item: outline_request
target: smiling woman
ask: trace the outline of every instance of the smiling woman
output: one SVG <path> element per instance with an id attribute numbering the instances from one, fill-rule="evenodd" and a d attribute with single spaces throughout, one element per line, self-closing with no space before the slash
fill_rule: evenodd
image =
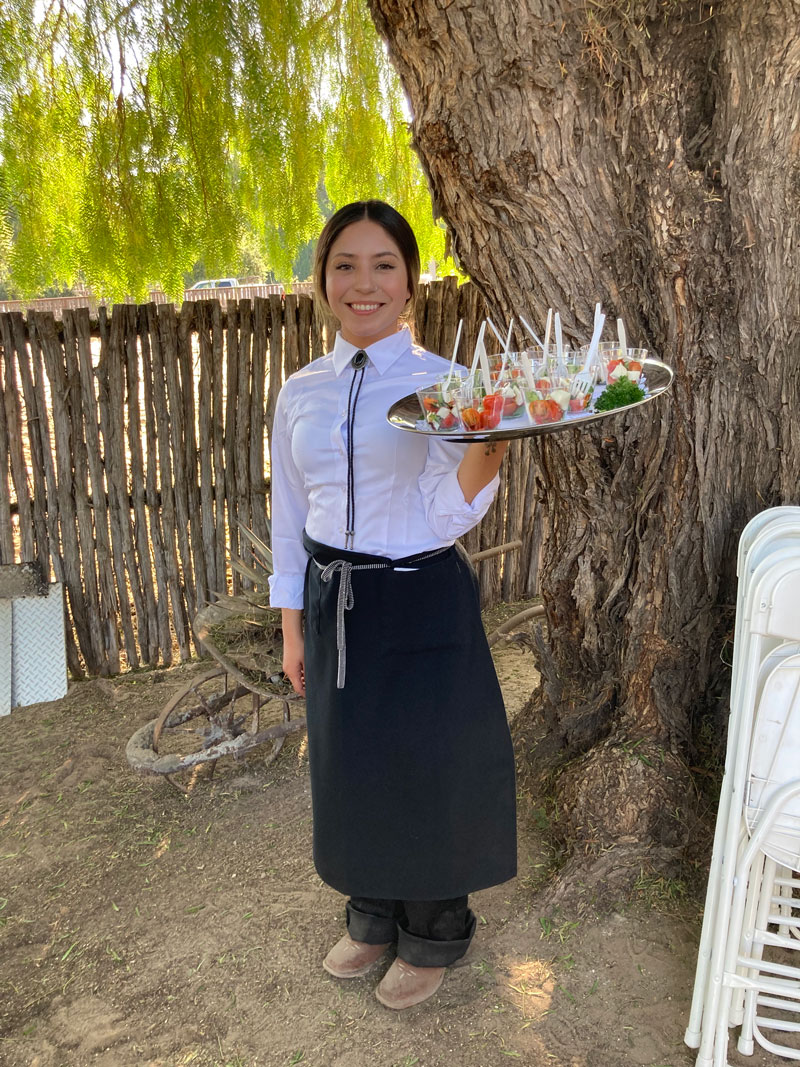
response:
<path id="1" fill-rule="evenodd" d="M 379 224 L 367 218 L 349 225 L 332 243 L 326 270 L 326 296 L 330 309 L 340 321 L 342 336 L 360 349 L 397 331 L 399 319 L 411 297 L 406 266 L 400 249 Z"/>
<path id="2" fill-rule="evenodd" d="M 314 278 L 317 291 L 341 324 L 343 337 L 360 348 L 398 330 L 399 319 L 415 297 L 419 283 L 420 261 L 416 238 L 408 222 L 390 206 L 380 201 L 360 201 L 340 209 L 325 228 L 317 244 Z"/>
<path id="3" fill-rule="evenodd" d="M 381 201 L 360 201 L 341 209 L 327 223 L 316 246 L 315 281 L 320 299 L 341 322 L 333 352 L 291 376 L 278 397 L 272 435 L 272 543 L 275 571 L 270 581 L 271 605 L 283 608 L 284 670 L 297 691 L 306 695 L 316 868 L 324 881 L 348 896 L 347 933 L 328 953 L 322 966 L 338 979 L 364 975 L 395 942 L 398 956 L 375 991 L 382 1004 L 400 1010 L 434 995 L 448 966 L 465 954 L 476 925 L 467 894 L 513 877 L 516 863 L 514 763 L 505 711 L 481 621 L 474 571 L 455 541 L 483 518 L 497 489 L 502 450 L 403 433 L 387 423 L 386 413 L 395 400 L 447 373 L 448 361 L 416 346 L 401 321 L 417 290 L 420 263 L 414 233 L 403 216 Z M 436 679 L 436 685 L 408 685 L 416 679 Z"/>

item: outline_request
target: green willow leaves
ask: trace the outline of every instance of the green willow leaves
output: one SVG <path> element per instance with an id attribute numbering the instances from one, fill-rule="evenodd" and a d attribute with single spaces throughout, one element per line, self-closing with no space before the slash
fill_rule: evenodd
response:
<path id="1" fill-rule="evenodd" d="M 409 142 L 400 88 L 362 0 L 69 0 L 4 0 L 0 9 L 0 275 L 25 296 L 83 278 L 98 294 L 143 296 L 148 283 L 159 282 L 173 295 L 182 291 L 184 275 L 200 260 L 208 276 L 245 272 L 245 263 L 272 269 L 280 280 L 290 281 L 297 253 L 318 233 L 324 214 L 350 200 L 374 195 L 389 199 L 408 216 L 420 239 L 423 263 L 444 257 L 444 232 L 432 220 L 429 192 Z"/>

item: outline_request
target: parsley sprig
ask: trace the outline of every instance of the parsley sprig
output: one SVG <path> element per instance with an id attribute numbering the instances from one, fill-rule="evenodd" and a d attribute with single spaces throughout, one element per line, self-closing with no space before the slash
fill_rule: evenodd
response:
<path id="1" fill-rule="evenodd" d="M 645 393 L 640 387 L 628 379 L 621 379 L 606 388 L 596 401 L 594 407 L 596 411 L 606 411 L 632 404 L 644 399 Z"/>

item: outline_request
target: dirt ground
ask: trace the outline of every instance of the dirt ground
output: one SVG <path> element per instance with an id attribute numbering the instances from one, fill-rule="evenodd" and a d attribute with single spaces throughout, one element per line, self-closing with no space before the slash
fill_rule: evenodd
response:
<path id="1" fill-rule="evenodd" d="M 135 777 L 125 761 L 125 744 L 206 663 L 73 684 L 63 701 L 17 710 L 0 723 L 0 1058 L 3 1067 L 291 1067 L 500 1067 L 511 1062 L 569 1067 L 690 1067 L 695 1057 L 682 1043 L 692 985 L 701 905 L 682 896 L 680 885 L 643 875 L 633 900 L 602 902 L 602 913 L 551 914 L 536 900 L 553 862 L 541 835 L 547 816 L 535 798 L 521 796 L 519 874 L 513 882 L 473 895 L 479 930 L 467 956 L 449 971 L 440 991 L 430 1002 L 397 1014 L 380 1006 L 372 992 L 389 959 L 369 977 L 342 982 L 322 971 L 320 959 L 343 932 L 343 899 L 320 881 L 311 863 L 309 782 L 303 734 L 291 737 L 276 761 L 268 766 L 260 749 L 241 763 L 222 759 L 212 780 L 199 780 L 187 798 L 164 781 Z M 535 674 L 530 650 L 512 644 L 497 650 L 496 662 L 512 720 L 533 688 Z M 730 1063 L 763 1067 L 774 1059 L 731 1052 Z"/>

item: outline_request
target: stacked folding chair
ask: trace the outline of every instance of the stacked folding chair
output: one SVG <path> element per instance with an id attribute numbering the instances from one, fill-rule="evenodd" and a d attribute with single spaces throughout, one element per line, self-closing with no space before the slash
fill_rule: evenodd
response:
<path id="1" fill-rule="evenodd" d="M 747 525 L 740 540 L 737 569 L 739 580 L 726 763 L 716 827 L 691 1011 L 684 1042 L 698 1051 L 696 1067 L 727 1067 L 729 1027 L 739 1026 L 738 1051 L 750 1056 L 756 1042 L 777 1056 L 800 1061 L 800 874 L 800 762 L 800 507 L 781 507 L 762 512 Z"/>

